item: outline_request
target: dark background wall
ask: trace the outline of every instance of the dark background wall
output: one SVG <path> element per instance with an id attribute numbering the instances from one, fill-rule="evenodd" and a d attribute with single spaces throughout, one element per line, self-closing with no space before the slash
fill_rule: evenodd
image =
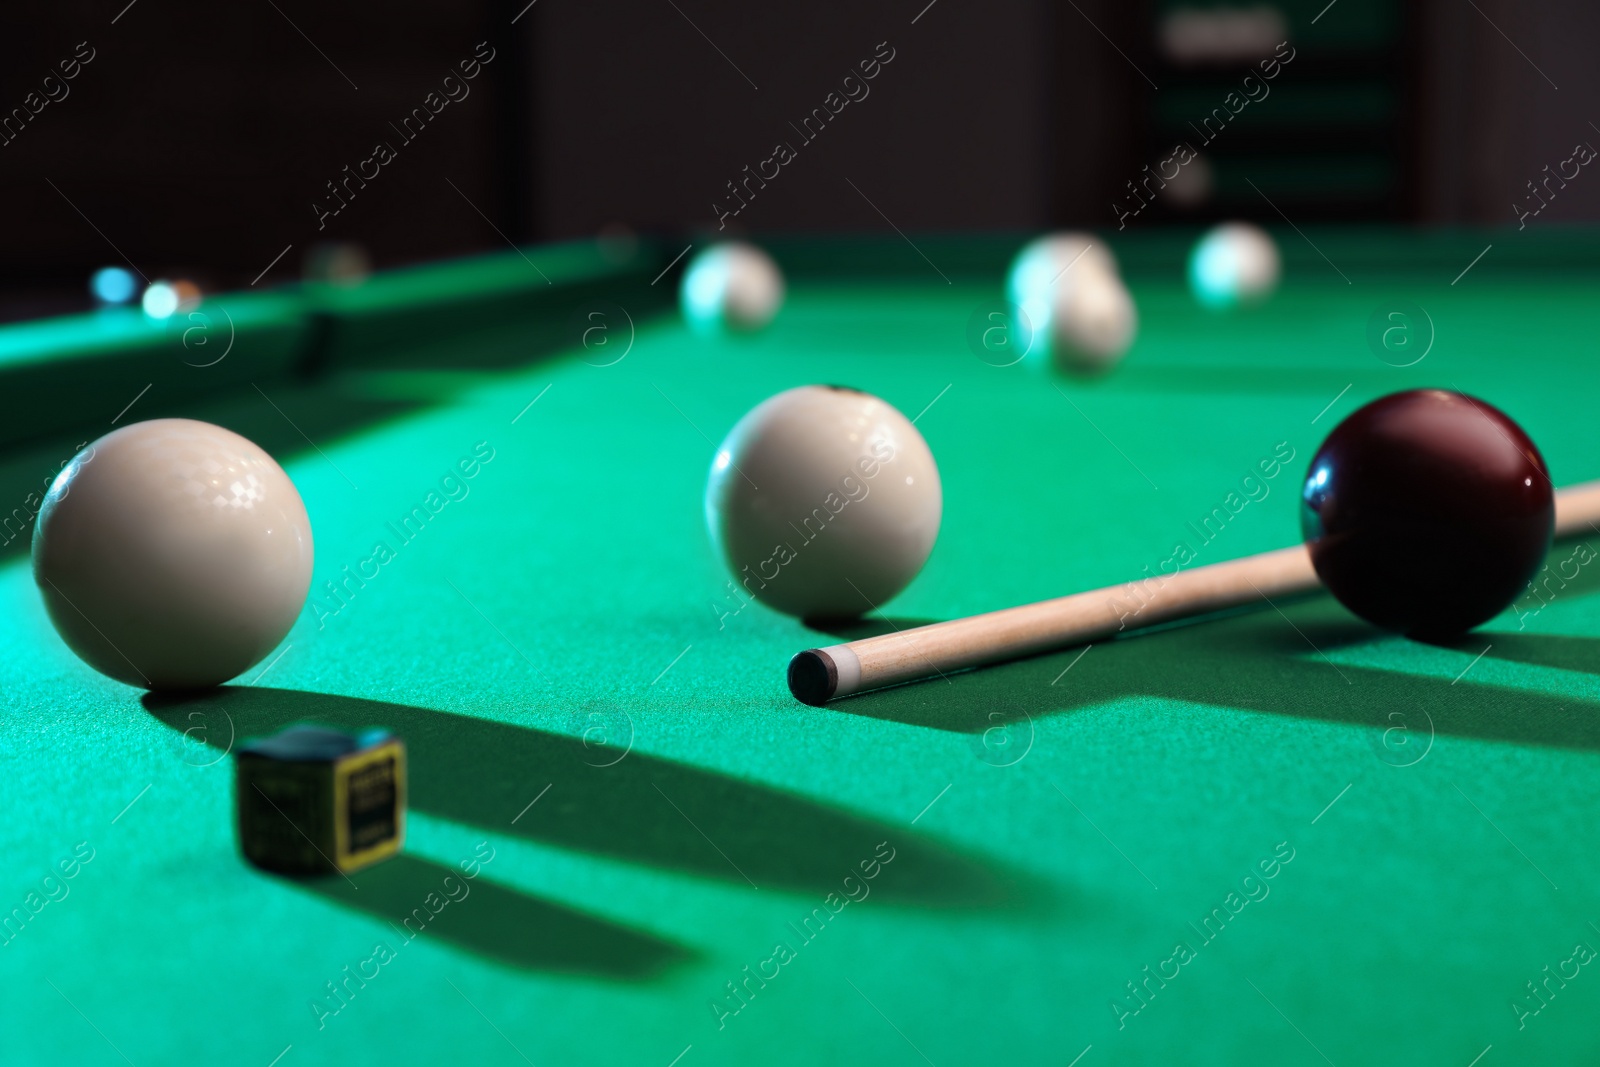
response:
<path id="1" fill-rule="evenodd" d="M 882 229 L 887 218 L 904 229 L 1030 226 L 1049 213 L 1047 170 L 1054 141 L 1046 132 L 1047 96 L 1039 91 L 1053 62 L 1046 10 L 1032 0 L 992 0 L 980 5 L 940 0 L 913 22 L 927 1 L 873 5 L 778 3 L 755 6 L 722 0 L 664 0 L 631 6 L 626 18 L 611 4 L 541 4 L 536 27 L 545 186 L 540 220 L 545 233 L 589 233 L 611 219 L 654 226 L 713 223 L 712 202 L 732 202 L 723 184 L 770 155 L 776 141 L 790 142 L 798 156 L 735 220 L 746 229 Z M 844 107 L 821 135 L 807 144 L 793 128 L 884 42 L 895 57 L 865 87 L 869 95 Z M 1104 67 L 1093 62 L 1079 74 L 1084 91 L 1092 93 Z"/>
<path id="2" fill-rule="evenodd" d="M 6 222 L 0 270 L 15 285 L 67 277 L 80 286 L 86 265 L 130 259 L 152 277 L 180 269 L 247 283 L 290 243 L 296 248 L 279 266 L 292 275 L 301 253 L 319 238 L 362 239 L 380 261 L 465 252 L 497 239 L 472 206 L 446 183 L 447 177 L 492 218 L 513 217 L 510 193 L 497 180 L 503 123 L 520 90 L 500 76 L 509 59 L 503 50 L 469 85 L 471 96 L 445 107 L 410 146 L 392 128 L 486 38 L 501 44 L 511 34 L 491 26 L 491 6 L 255 0 L 232 4 L 68 0 L 7 11 L 8 31 L 0 45 L 0 109 L 26 108 L 26 99 L 86 43 L 94 58 L 0 150 L 0 183 Z M 369 156 L 380 139 L 395 144 L 399 157 L 320 230 L 312 204 L 329 196 L 325 184 Z"/>
<path id="3" fill-rule="evenodd" d="M 1495 225 L 1514 224 L 1513 203 L 1531 206 L 1526 182 L 1542 180 L 1545 165 L 1553 168 L 1571 156 L 1578 141 L 1600 149 L 1600 60 L 1594 51 L 1600 40 L 1600 6 L 1589 0 L 1551 0 L 1534 5 L 1506 0 L 1474 0 L 1480 10 L 1457 0 L 1428 0 L 1423 13 L 1427 28 L 1416 60 L 1428 73 L 1420 103 L 1419 180 L 1426 193 L 1419 201 L 1419 218 L 1431 222 L 1473 221 Z M 1592 165 L 1570 182 L 1528 226 L 1600 219 L 1600 175 Z"/>
<path id="4" fill-rule="evenodd" d="M 164 0 L 68 0 L 12 10 L 0 49 L 0 116 L 44 98 L 44 78 L 80 52 L 94 57 L 0 145 L 0 304 L 20 294 L 80 288 L 90 267 L 127 259 L 150 277 L 183 270 L 219 285 L 246 285 L 287 247 L 266 281 L 293 277 L 310 246 L 327 238 L 364 242 L 380 265 L 447 256 L 516 241 L 586 235 L 614 222 L 640 229 L 714 227 L 713 202 L 729 205 L 724 184 L 789 140 L 799 153 L 731 224 L 747 232 L 1033 228 L 1062 224 L 1114 227 L 1113 202 L 1192 114 L 1238 79 L 1239 69 L 1175 65 L 1156 45 L 1171 0 L 1017 0 L 743 5 L 732 0 L 521 0 L 434 4 L 267 0 L 217 6 Z M 1599 69 L 1590 51 L 1600 35 L 1600 9 L 1579 0 L 1526 5 L 1507 0 L 1426 0 L 1398 6 L 1375 0 L 1287 0 L 1280 6 L 1301 58 L 1215 148 L 1216 197 L 1199 215 L 1161 205 L 1137 218 L 1138 225 L 1224 213 L 1278 219 L 1245 177 L 1300 219 L 1513 223 L 1512 201 L 1581 139 L 1600 144 Z M 895 57 L 813 143 L 800 144 L 792 128 L 884 41 Z M 409 144 L 393 128 L 482 43 L 495 58 Z M 398 155 L 320 230 L 314 202 L 332 203 L 326 186 L 384 141 Z M 1535 223 L 1600 218 L 1600 181 L 1583 174 Z"/>

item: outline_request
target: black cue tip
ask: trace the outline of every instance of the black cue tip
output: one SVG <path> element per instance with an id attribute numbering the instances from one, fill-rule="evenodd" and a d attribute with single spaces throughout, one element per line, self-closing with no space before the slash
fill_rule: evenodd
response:
<path id="1" fill-rule="evenodd" d="M 789 662 L 787 676 L 788 685 L 793 696 L 808 706 L 823 707 L 836 691 L 838 680 L 837 667 L 825 650 L 811 649 L 797 653 Z"/>

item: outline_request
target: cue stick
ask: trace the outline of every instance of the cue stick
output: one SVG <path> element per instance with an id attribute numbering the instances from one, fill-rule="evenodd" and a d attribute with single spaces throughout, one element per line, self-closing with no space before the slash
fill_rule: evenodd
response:
<path id="1" fill-rule="evenodd" d="M 1096 641 L 1170 621 L 1316 591 L 1322 587 L 1304 544 L 1068 596 L 800 652 L 789 663 L 788 684 L 795 698 L 814 706 L 861 692 Z M 1556 491 L 1554 538 L 1569 538 L 1592 530 L 1600 535 L 1600 480 Z"/>

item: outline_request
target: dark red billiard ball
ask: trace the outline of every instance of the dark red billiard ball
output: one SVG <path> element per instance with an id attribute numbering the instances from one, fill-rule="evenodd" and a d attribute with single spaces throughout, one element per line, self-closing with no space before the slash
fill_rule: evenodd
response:
<path id="1" fill-rule="evenodd" d="M 1370 623 L 1423 640 L 1449 640 L 1482 623 L 1510 606 L 1546 558 L 1554 526 L 1554 494 L 1544 461 L 1529 436 L 1509 417 L 1481 400 L 1443 389 L 1417 389 L 1385 396 L 1357 410 L 1335 428 L 1312 459 L 1302 493 L 1302 528 L 1316 573 L 1341 604 Z"/>

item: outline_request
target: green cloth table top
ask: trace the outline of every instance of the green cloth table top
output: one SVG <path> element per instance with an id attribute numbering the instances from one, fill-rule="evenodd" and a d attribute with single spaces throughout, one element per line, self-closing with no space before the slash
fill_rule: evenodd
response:
<path id="1" fill-rule="evenodd" d="M 1596 1056 L 1600 982 L 1582 960 L 1599 943 L 1600 569 L 1585 567 L 1543 606 L 1505 614 L 1452 649 L 1419 645 L 1366 628 L 1325 596 L 808 709 L 787 695 L 782 670 L 793 651 L 835 639 L 754 605 L 736 613 L 705 533 L 701 494 L 715 443 L 751 405 L 798 383 L 848 382 L 917 416 L 944 478 L 945 524 L 924 574 L 861 630 L 942 619 L 1135 578 L 1186 541 L 1206 563 L 1284 546 L 1297 539 L 1297 483 L 1323 434 L 1366 399 L 1419 384 L 1460 388 L 1493 402 L 1528 428 L 1560 485 L 1598 477 L 1595 262 L 1585 249 L 1543 270 L 1515 233 L 1419 245 L 1400 233 L 1312 234 L 1336 268 L 1286 232 L 1287 284 L 1266 307 L 1222 317 L 1200 311 L 1181 286 L 1177 243 L 1119 246 L 1142 317 L 1138 342 L 1114 376 L 1088 384 L 984 364 L 965 345 L 968 315 L 1000 292 L 999 275 L 957 270 L 948 284 L 902 246 L 880 246 L 891 273 L 827 265 L 827 242 L 794 251 L 788 304 L 758 338 L 700 341 L 671 316 L 638 315 L 632 350 L 613 366 L 578 348 L 530 365 L 505 348 L 494 371 L 461 366 L 467 334 L 426 343 L 400 368 L 351 369 L 204 396 L 145 396 L 131 418 L 181 413 L 233 426 L 282 456 L 311 513 L 318 555 L 312 601 L 278 656 L 216 694 L 155 699 L 91 673 L 52 633 L 19 542 L 0 566 L 2 908 L 14 916 L 0 951 L 7 1063 L 531 1062 L 536 1064 L 1107 1063 L 1456 1064 L 1587 1062 Z M 297 884 L 248 868 L 233 842 L 230 743 L 300 720 L 395 729 L 410 746 L 412 805 L 405 855 L 355 875 Z M 1367 348 L 1368 316 L 1399 298 L 1424 306 L 1437 334 L 1425 360 L 1395 369 Z M 81 439 L 60 430 L 0 456 L 0 484 L 19 497 Z M 1276 450 L 1294 458 L 1206 544 L 1191 529 Z M 420 533 L 399 535 L 400 518 L 442 499 Z M 476 476 L 446 485 L 446 474 L 475 455 Z M 1497 249 L 1450 284 L 1491 237 Z"/>

